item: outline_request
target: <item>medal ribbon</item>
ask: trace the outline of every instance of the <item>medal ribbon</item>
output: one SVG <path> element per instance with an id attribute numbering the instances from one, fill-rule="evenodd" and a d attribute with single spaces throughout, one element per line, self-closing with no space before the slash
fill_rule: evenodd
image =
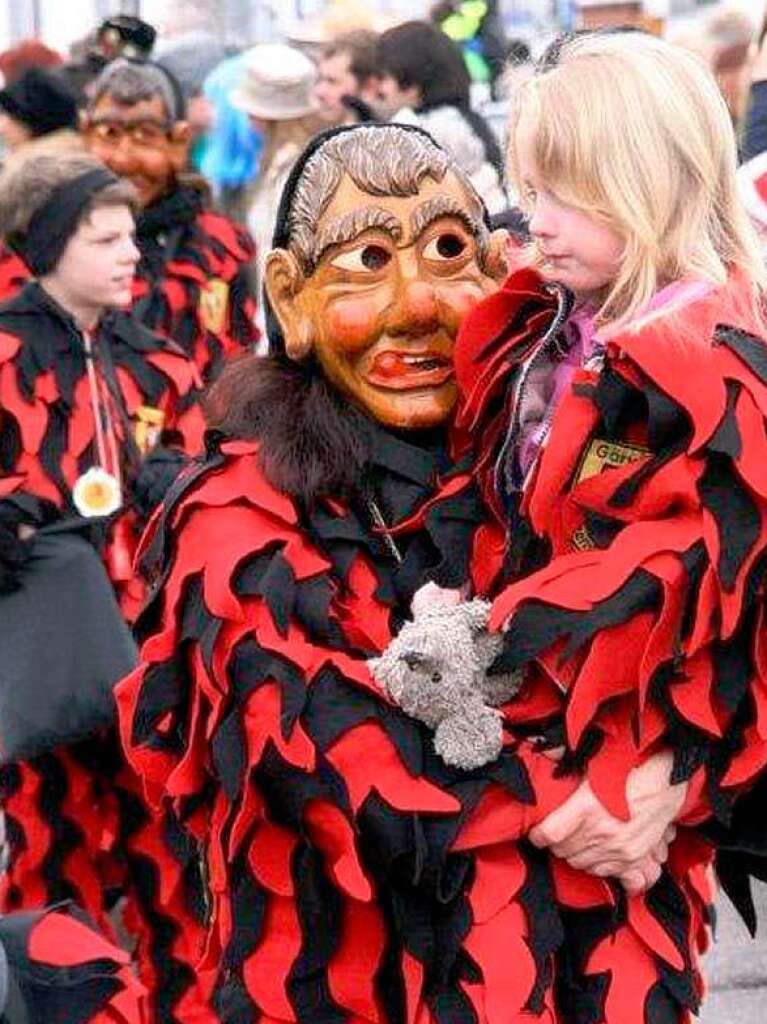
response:
<path id="1" fill-rule="evenodd" d="M 93 351 L 91 332 L 84 331 L 83 336 L 90 396 L 96 435 L 96 445 L 100 468 L 111 475 L 115 480 L 122 494 L 122 479 L 118 446 L 111 413 L 108 394 L 104 395 L 98 378 Z"/>

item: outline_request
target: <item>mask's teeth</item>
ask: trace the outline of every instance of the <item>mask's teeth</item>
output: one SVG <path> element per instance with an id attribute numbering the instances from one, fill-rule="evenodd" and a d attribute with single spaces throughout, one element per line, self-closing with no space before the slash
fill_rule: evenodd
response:
<path id="1" fill-rule="evenodd" d="M 433 357 L 404 355 L 403 360 L 409 365 L 428 369 L 437 368 L 444 364 L 437 358 Z"/>

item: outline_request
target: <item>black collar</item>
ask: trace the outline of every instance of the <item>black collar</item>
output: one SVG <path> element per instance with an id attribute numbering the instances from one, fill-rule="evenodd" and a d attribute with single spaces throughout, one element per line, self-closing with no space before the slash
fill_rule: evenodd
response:
<path id="1" fill-rule="evenodd" d="M 154 238 L 159 234 L 189 225 L 195 220 L 204 207 L 204 196 L 199 190 L 186 186 L 178 186 L 150 206 L 140 212 L 136 220 L 136 230 L 140 245 L 143 240 Z"/>

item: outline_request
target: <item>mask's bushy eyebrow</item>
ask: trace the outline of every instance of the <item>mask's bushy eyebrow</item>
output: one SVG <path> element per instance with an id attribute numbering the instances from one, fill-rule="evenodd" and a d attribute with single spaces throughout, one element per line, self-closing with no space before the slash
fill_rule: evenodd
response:
<path id="1" fill-rule="evenodd" d="M 414 237 L 418 237 L 430 224 L 442 217 L 456 217 L 461 220 L 476 239 L 482 243 L 485 239 L 488 231 L 482 219 L 474 214 L 463 204 L 454 197 L 445 195 L 438 195 L 417 207 L 411 214 L 411 230 Z"/>
<path id="2" fill-rule="evenodd" d="M 312 254 L 313 266 L 316 267 L 327 249 L 336 245 L 341 245 L 351 241 L 366 230 L 373 228 L 380 228 L 390 234 L 395 241 L 399 241 L 403 234 L 402 224 L 392 212 L 380 207 L 370 205 L 352 210 L 347 214 L 332 220 L 326 225 L 320 225 L 314 245 Z"/>

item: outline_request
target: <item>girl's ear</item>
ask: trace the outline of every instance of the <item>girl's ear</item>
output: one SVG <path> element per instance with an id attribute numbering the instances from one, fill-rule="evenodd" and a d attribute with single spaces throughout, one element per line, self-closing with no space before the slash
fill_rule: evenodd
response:
<path id="1" fill-rule="evenodd" d="M 314 330 L 312 320 L 305 313 L 299 296 L 305 279 L 296 257 L 287 249 L 275 249 L 269 253 L 266 260 L 264 286 L 273 311 L 280 325 L 285 343 L 286 352 L 289 358 L 296 361 L 302 361 L 311 353 L 314 342 Z"/>

